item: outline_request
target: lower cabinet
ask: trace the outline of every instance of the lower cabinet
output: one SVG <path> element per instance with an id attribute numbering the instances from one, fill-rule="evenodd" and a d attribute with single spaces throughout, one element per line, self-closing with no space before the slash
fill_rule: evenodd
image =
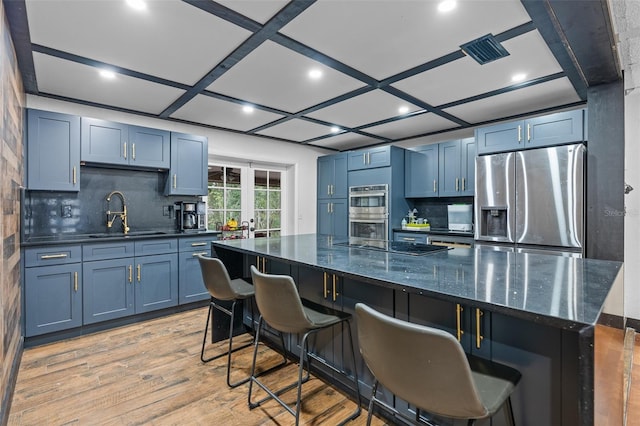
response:
<path id="1" fill-rule="evenodd" d="M 177 239 L 173 239 L 154 239 L 131 242 L 124 242 L 89 244 L 83 246 L 83 258 L 95 260 L 83 262 L 83 280 L 84 284 L 83 301 L 83 309 L 84 325 L 178 305 L 178 268 Z"/>
<path id="2" fill-rule="evenodd" d="M 179 240 L 178 255 L 178 269 L 179 277 L 178 292 L 179 304 L 184 304 L 197 301 L 208 300 L 210 295 L 205 287 L 197 255 L 202 255 L 210 257 L 212 254 L 210 241 L 216 238 L 211 236 L 207 238 L 199 237 L 194 238 L 182 238 Z"/>
<path id="3" fill-rule="evenodd" d="M 29 337 L 72 328 L 82 325 L 82 296 L 83 292 L 81 250 L 81 245 L 64 245 L 56 246 L 26 248 L 23 253 L 24 265 L 24 298 L 25 320 L 25 336 Z"/>

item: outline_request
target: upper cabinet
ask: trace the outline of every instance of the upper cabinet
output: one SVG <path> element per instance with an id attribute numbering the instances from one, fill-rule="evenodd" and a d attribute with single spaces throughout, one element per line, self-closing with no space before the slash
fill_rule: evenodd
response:
<path id="1" fill-rule="evenodd" d="M 27 110 L 27 189 L 34 190 L 79 191 L 80 187 L 80 118 L 76 116 L 45 111 L 35 110 Z"/>
<path id="2" fill-rule="evenodd" d="M 506 123 L 502 123 L 487 127 L 475 129 L 478 154 L 487 154 L 491 153 L 549 146 L 585 141 L 585 109 L 576 110 L 563 112 Z"/>
<path id="3" fill-rule="evenodd" d="M 475 187 L 475 167 L 476 145 L 474 137 L 460 140 L 455 140 L 416 147 L 405 152 L 405 197 L 411 198 L 466 196 L 473 196 Z"/>
<path id="4" fill-rule="evenodd" d="M 475 183 L 475 166 L 476 146 L 474 138 L 467 138 L 467 139 L 451 141 L 439 144 L 439 182 L 438 195 L 441 197 L 474 195 Z"/>
<path id="5" fill-rule="evenodd" d="M 317 198 L 321 199 L 330 198 L 347 198 L 348 194 L 347 173 L 347 153 L 341 153 L 339 154 L 329 155 L 318 158 L 317 163 L 318 184 L 317 193 Z"/>
<path id="6" fill-rule="evenodd" d="M 81 160 L 86 162 L 103 164 L 168 169 L 170 166 L 170 135 L 169 131 L 127 125 L 125 124 L 90 118 L 82 118 L 81 147 Z"/>
<path id="7" fill-rule="evenodd" d="M 405 197 L 410 198 L 438 197 L 438 163 L 439 157 L 438 144 L 431 144 L 418 147 L 411 149 L 405 151 Z"/>
<path id="8" fill-rule="evenodd" d="M 200 196 L 207 195 L 208 191 L 207 185 L 208 145 L 208 141 L 207 137 L 171 132 L 171 165 L 165 191 L 165 195 L 191 195 Z"/>
<path id="9" fill-rule="evenodd" d="M 365 169 L 389 166 L 391 165 L 391 154 L 392 146 L 383 146 L 374 148 L 348 152 L 348 170 L 350 171 L 354 170 Z"/>

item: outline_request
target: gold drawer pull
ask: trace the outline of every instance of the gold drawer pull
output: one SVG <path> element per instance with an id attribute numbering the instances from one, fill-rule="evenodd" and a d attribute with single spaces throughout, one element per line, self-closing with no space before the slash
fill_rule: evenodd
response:
<path id="1" fill-rule="evenodd" d="M 133 278 L 132 272 L 133 268 L 132 265 L 129 265 L 128 268 L 129 275 L 128 276 L 128 280 L 131 284 L 133 280 Z"/>
<path id="2" fill-rule="evenodd" d="M 476 346 L 479 350 L 481 346 L 481 342 L 484 338 L 481 333 L 481 318 L 483 314 L 483 312 L 478 308 L 476 308 Z"/>
<path id="3" fill-rule="evenodd" d="M 74 291 L 77 292 L 78 290 L 78 272 L 74 272 Z"/>
<path id="4" fill-rule="evenodd" d="M 192 243 L 191 246 L 194 247 L 206 246 L 207 243 L 205 242 L 199 242 L 197 243 Z"/>
<path id="5" fill-rule="evenodd" d="M 40 256 L 41 260 L 55 259 L 59 259 L 68 257 L 68 254 L 64 253 L 59 253 L 61 254 L 42 255 L 41 258 Z"/>
<path id="6" fill-rule="evenodd" d="M 141 266 L 139 263 L 137 266 L 137 279 L 139 283 L 141 280 Z"/>
<path id="7" fill-rule="evenodd" d="M 74 186 L 76 183 L 77 185 L 77 177 L 76 166 L 74 166 L 72 170 L 72 178 Z"/>
<path id="8" fill-rule="evenodd" d="M 518 142 L 519 144 L 522 140 L 522 129 L 521 125 L 518 125 Z"/>
<path id="9" fill-rule="evenodd" d="M 177 187 L 177 174 L 174 174 L 173 177 L 173 188 L 176 189 Z"/>
<path id="10" fill-rule="evenodd" d="M 134 142 L 132 145 L 132 159 L 134 160 L 136 159 L 135 144 Z"/>
<path id="11" fill-rule="evenodd" d="M 125 141 L 123 144 L 123 153 L 124 159 L 127 159 L 127 144 Z"/>
<path id="12" fill-rule="evenodd" d="M 456 304 L 456 318 L 457 336 L 457 340 L 461 342 L 461 337 L 464 332 L 461 328 L 461 314 L 463 310 L 462 306 L 460 304 Z"/>
<path id="13" fill-rule="evenodd" d="M 333 301 L 335 302 L 339 294 L 336 290 L 337 276 L 335 275 L 334 274 L 332 279 L 333 283 Z"/>
<path id="14" fill-rule="evenodd" d="M 196 257 L 200 255 L 206 256 L 209 253 L 205 251 L 206 252 L 196 252 L 191 255 L 194 257 Z"/>

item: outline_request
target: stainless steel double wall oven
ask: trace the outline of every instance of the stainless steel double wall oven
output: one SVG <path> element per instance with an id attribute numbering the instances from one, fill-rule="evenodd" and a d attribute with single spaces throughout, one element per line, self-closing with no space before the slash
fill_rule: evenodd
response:
<path id="1" fill-rule="evenodd" d="M 385 241 L 389 239 L 388 230 L 389 210 L 388 185 L 384 184 L 376 185 L 350 186 L 349 191 L 349 236 L 350 240 L 354 238 L 372 240 L 381 240 Z"/>

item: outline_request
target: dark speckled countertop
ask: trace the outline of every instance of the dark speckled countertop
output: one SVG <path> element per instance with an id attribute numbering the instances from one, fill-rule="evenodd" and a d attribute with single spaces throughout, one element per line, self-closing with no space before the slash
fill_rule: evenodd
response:
<path id="1" fill-rule="evenodd" d="M 149 230 L 145 231 L 133 231 L 126 235 L 119 233 L 94 233 L 88 234 L 66 233 L 51 235 L 28 237 L 23 240 L 21 244 L 22 247 L 28 247 L 48 245 L 93 243 L 116 241 L 124 239 L 133 239 L 166 238 L 178 237 L 182 238 L 204 236 L 210 235 L 215 236 L 219 235 L 221 231 L 184 232 L 174 231 L 176 230 L 164 231 Z"/>
<path id="2" fill-rule="evenodd" d="M 313 234 L 277 238 L 216 241 L 214 245 L 245 253 L 251 253 L 320 268 L 405 292 L 422 294 L 463 303 L 471 303 L 481 308 L 567 329 L 579 329 L 596 324 L 608 294 L 617 279 L 622 279 L 622 263 L 618 262 L 538 254 L 501 251 L 485 246 L 452 249 L 421 256 L 390 253 L 330 244 L 327 238 Z"/>

